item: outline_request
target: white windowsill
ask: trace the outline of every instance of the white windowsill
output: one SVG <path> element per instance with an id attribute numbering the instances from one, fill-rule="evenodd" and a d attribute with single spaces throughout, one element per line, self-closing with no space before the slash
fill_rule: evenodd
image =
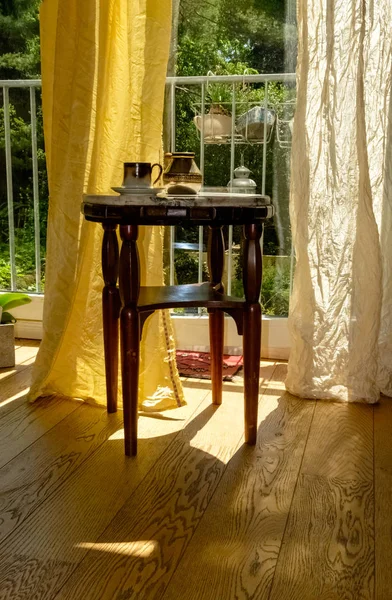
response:
<path id="1" fill-rule="evenodd" d="M 173 316 L 173 322 L 176 341 L 178 349 L 192 351 L 209 351 L 209 328 L 207 316 L 200 316 Z M 288 360 L 290 347 L 290 340 L 288 331 L 287 318 L 263 316 L 262 327 L 262 346 L 261 357 L 266 358 Z M 31 295 L 32 300 L 30 304 L 22 306 L 11 311 L 17 320 L 15 327 L 16 337 L 35 339 L 42 339 L 42 318 L 44 297 L 40 295 Z M 228 354 L 242 355 L 242 336 L 238 335 L 235 322 L 231 317 L 226 317 L 225 323 L 224 351 Z"/>

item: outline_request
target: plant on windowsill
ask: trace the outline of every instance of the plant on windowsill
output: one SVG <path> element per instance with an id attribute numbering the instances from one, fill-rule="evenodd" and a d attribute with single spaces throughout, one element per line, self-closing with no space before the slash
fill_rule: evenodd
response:
<path id="1" fill-rule="evenodd" d="M 14 324 L 16 320 L 9 311 L 17 307 L 31 302 L 31 298 L 25 294 L 21 293 L 12 293 L 0 294 L 0 367 L 13 367 L 15 364 L 15 339 Z"/>
<path id="2" fill-rule="evenodd" d="M 210 106 L 208 113 L 203 115 L 195 115 L 194 122 L 198 130 L 201 132 L 204 125 L 204 139 L 207 141 L 214 140 L 218 142 L 223 140 L 231 135 L 232 125 L 232 118 L 230 113 L 232 96 L 231 88 L 227 84 L 217 83 L 213 83 L 207 86 L 206 100 L 206 104 Z M 214 75 L 210 71 L 207 75 Z"/>

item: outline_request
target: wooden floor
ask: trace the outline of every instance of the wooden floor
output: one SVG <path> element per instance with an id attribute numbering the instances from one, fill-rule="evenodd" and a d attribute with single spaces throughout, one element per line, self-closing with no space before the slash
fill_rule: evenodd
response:
<path id="1" fill-rule="evenodd" d="M 220 408 L 212 407 L 209 381 L 184 380 L 188 406 L 161 414 L 140 416 L 139 456 L 132 460 L 123 455 L 122 413 L 107 415 L 104 409 L 52 397 L 29 405 L 25 397 L 38 344 L 26 341 L 17 347 L 17 367 L 0 371 L 0 600 L 127 600 L 132 599 L 177 600 L 331 600 L 392 599 L 392 401 L 384 398 L 377 407 L 308 401 L 295 398 L 284 392 L 285 363 L 262 362 L 261 373 L 258 445 L 252 448 L 243 445 L 243 386 L 240 376 L 235 383 L 224 383 L 224 402 Z"/>

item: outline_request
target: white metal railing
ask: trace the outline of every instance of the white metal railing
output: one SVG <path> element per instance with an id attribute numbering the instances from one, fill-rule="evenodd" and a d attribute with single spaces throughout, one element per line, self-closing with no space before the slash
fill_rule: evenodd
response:
<path id="1" fill-rule="evenodd" d="M 36 293 L 41 293 L 41 270 L 40 237 L 39 200 L 38 169 L 36 95 L 36 88 L 40 88 L 41 84 L 41 80 L 0 80 L 0 86 L 3 91 L 4 127 L 5 143 L 6 176 L 9 240 L 11 291 L 17 291 L 15 248 L 14 203 L 13 191 L 11 129 L 9 92 L 10 88 L 29 88 L 30 96 L 31 134 L 32 169 L 33 177 L 33 202 L 34 224 L 35 268 Z"/>
<path id="2" fill-rule="evenodd" d="M 0 87 L 3 91 L 6 173 L 9 238 L 10 269 L 11 275 L 11 291 L 17 290 L 15 251 L 14 201 L 13 192 L 11 130 L 10 119 L 10 105 L 9 92 L 10 88 L 29 88 L 30 96 L 31 130 L 31 145 L 33 188 L 35 259 L 35 282 L 36 292 L 41 293 L 40 217 L 39 212 L 39 193 L 37 147 L 36 89 L 41 87 L 41 80 L 0 80 Z M 270 82 L 295 83 L 295 73 L 281 74 L 242 75 L 222 76 L 211 75 L 192 77 L 168 77 L 166 83 L 170 90 L 170 151 L 176 151 L 176 91 L 183 86 L 200 86 L 200 105 L 201 114 L 205 114 L 206 104 L 206 92 L 210 84 L 217 83 L 231 85 L 231 100 L 232 126 L 230 140 L 230 179 L 233 179 L 236 140 L 235 133 L 236 101 L 236 84 L 264 84 L 264 109 L 266 114 L 269 104 L 269 86 Z M 232 293 L 231 289 L 233 258 L 232 254 L 233 238 L 233 227 L 230 226 L 228 236 L 228 294 Z M 262 160 L 261 192 L 265 195 L 267 155 L 267 127 L 264 127 L 264 134 Z M 174 284 L 175 266 L 174 268 L 175 228 L 171 226 L 170 233 L 170 250 L 169 254 L 170 270 L 170 284 Z M 203 270 L 203 227 L 199 227 L 198 254 L 199 259 L 198 274 L 198 282 L 202 282 Z M 204 179 L 205 163 L 205 144 L 204 121 L 202 118 L 200 136 L 200 169 Z"/>
<path id="3" fill-rule="evenodd" d="M 231 85 L 231 106 L 232 126 L 230 140 L 230 182 L 234 177 L 235 155 L 236 138 L 235 133 L 236 107 L 236 84 L 262 83 L 264 87 L 264 114 L 267 114 L 269 103 L 269 83 L 274 82 L 295 84 L 296 78 L 295 73 L 278 74 L 218 75 L 195 76 L 185 77 L 178 76 L 166 78 L 166 85 L 170 87 L 170 151 L 174 152 L 176 148 L 176 127 L 175 98 L 176 90 L 184 86 L 199 86 L 201 90 L 200 112 L 204 116 L 206 107 L 206 86 L 216 83 Z M 231 295 L 232 279 L 232 266 L 233 226 L 229 226 L 228 237 L 228 257 L 227 266 L 228 272 L 227 293 Z M 265 194 L 266 188 L 267 142 L 267 127 L 264 125 L 264 133 L 262 163 L 262 170 L 261 193 Z M 174 253 L 175 227 L 171 227 L 170 240 L 170 250 L 169 259 L 170 285 L 174 284 L 175 269 L 174 264 Z M 200 169 L 204 182 L 205 159 L 205 144 L 204 119 L 201 119 L 200 142 Z M 198 283 L 202 281 L 203 226 L 199 226 L 199 258 Z M 291 254 L 293 257 L 293 251 L 291 247 Z M 260 243 L 263 244 L 263 236 Z M 292 278 L 292 268 L 290 277 Z"/>

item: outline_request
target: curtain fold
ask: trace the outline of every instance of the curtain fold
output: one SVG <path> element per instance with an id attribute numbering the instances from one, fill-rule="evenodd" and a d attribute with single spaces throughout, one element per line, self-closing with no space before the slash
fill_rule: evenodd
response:
<path id="1" fill-rule="evenodd" d="M 46 394 L 56 393 L 100 404 L 106 403 L 101 305 L 103 282 L 100 265 L 102 230 L 100 225 L 85 222 L 79 212 L 83 193 L 110 193 L 111 186 L 122 184 L 122 162 L 134 160 L 162 163 L 161 137 L 165 78 L 169 47 L 171 22 L 170 6 L 157 0 L 82 0 L 44 0 L 40 8 L 44 124 L 50 196 L 44 314 L 44 334 L 34 371 L 30 399 Z M 168 314 L 160 310 L 147 321 L 142 335 L 139 400 L 146 411 L 179 406 L 185 402 L 176 366 L 173 334 Z M 142 285 L 163 285 L 163 236 L 161 228 L 141 228 L 139 239 Z"/>
<path id="2" fill-rule="evenodd" d="M 392 38 L 390 31 L 392 4 L 389 0 L 298 0 L 299 49 L 297 73 L 298 95 L 293 137 L 290 212 L 294 245 L 297 259 L 289 319 L 292 341 L 286 386 L 291 393 L 304 397 L 375 403 L 381 392 L 392 396 L 392 245 L 389 239 L 392 231 L 391 94 Z"/>

